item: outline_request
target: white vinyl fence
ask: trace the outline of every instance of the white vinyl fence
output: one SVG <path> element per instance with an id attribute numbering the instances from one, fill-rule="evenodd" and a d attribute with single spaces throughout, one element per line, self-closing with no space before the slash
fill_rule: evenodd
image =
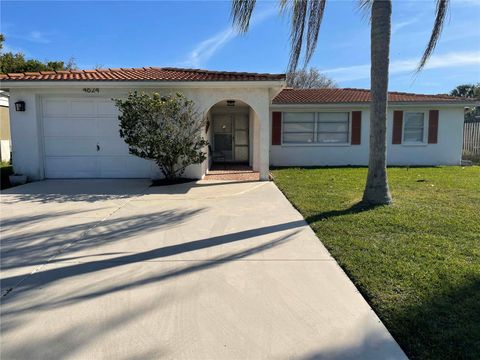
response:
<path id="1" fill-rule="evenodd" d="M 463 155 L 465 159 L 472 158 L 476 158 L 476 159 L 480 158 L 480 120 L 475 122 L 468 122 L 464 123 L 464 128 L 463 151 Z"/>

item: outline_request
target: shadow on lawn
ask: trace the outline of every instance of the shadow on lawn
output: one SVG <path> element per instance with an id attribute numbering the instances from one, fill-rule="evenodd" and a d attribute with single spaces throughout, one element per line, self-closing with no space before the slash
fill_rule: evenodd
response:
<path id="1" fill-rule="evenodd" d="M 480 359 L 480 277 L 465 279 L 463 286 L 439 286 L 438 292 L 430 295 L 426 300 L 400 308 L 390 314 L 385 322 L 391 332 L 411 359 Z"/>
<path id="2" fill-rule="evenodd" d="M 312 223 L 323 220 L 326 220 L 330 218 L 346 215 L 354 214 L 372 210 L 383 206 L 385 205 L 376 205 L 368 204 L 361 202 L 359 202 L 346 209 L 340 210 L 333 210 L 322 212 L 306 217 L 307 223 Z"/>
<path id="3" fill-rule="evenodd" d="M 430 295 L 426 300 L 408 306 L 400 307 L 388 314 L 378 312 L 385 317 L 384 322 L 390 332 L 411 360 L 420 359 L 439 359 L 446 360 L 469 359 L 480 359 L 480 279 L 471 279 L 460 287 L 453 287 L 445 291 Z M 393 346 L 388 340 L 372 333 L 367 335 L 359 342 L 350 346 L 335 347 L 322 349 L 299 358 L 300 360 L 345 359 L 396 359 L 401 357 L 388 357 L 384 353 L 375 351 L 381 348 Z M 358 329 L 360 333 L 368 332 L 364 326 Z"/>
<path id="4" fill-rule="evenodd" d="M 480 359 L 480 275 L 473 272 L 461 278 L 461 283 L 448 284 L 452 277 L 447 273 L 452 270 L 445 269 L 445 274 L 438 274 L 442 279 L 431 279 L 438 282 L 436 289 L 423 298 L 415 298 L 405 290 L 405 295 L 397 297 L 402 304 L 397 304 L 391 309 L 381 309 L 374 307 L 394 337 L 411 359 Z M 357 203 L 350 207 L 342 210 L 334 210 L 317 213 L 306 218 L 307 223 L 311 223 L 345 215 L 350 215 L 373 210 L 380 206 L 367 206 L 361 203 Z M 355 358 L 355 348 L 337 351 L 322 351 L 311 354 L 303 359 L 313 360 L 326 358 L 341 359 Z M 360 288 L 361 294 L 369 300 L 369 295 L 364 289 Z M 353 274 L 346 270 L 350 278 L 356 278 Z M 424 269 L 424 274 L 428 273 L 430 269 Z M 473 257 L 471 261 L 479 261 Z"/>

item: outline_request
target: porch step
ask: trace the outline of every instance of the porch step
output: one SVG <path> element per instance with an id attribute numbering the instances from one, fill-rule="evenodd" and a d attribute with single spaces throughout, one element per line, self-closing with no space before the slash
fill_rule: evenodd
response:
<path id="1" fill-rule="evenodd" d="M 214 165 L 206 175 L 205 174 L 204 180 L 221 180 L 244 181 L 259 181 L 259 171 L 253 171 L 250 167 L 241 165 L 229 165 L 222 166 L 224 165 Z"/>

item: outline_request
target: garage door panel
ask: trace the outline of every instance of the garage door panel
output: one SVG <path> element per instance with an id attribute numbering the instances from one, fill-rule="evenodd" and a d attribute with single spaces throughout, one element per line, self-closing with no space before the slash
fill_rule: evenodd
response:
<path id="1" fill-rule="evenodd" d="M 71 110 L 70 114 L 73 116 L 96 116 L 97 114 L 97 105 L 95 101 L 93 100 L 72 100 L 71 103 Z"/>
<path id="2" fill-rule="evenodd" d="M 100 170 L 100 177 L 107 178 L 146 178 L 150 177 L 151 165 L 150 161 L 133 156 L 98 156 L 98 167 Z"/>
<path id="3" fill-rule="evenodd" d="M 98 118 L 97 121 L 98 136 L 101 137 L 105 136 L 108 137 L 113 137 L 119 141 L 124 141 L 120 138 L 119 131 L 120 129 L 119 124 L 119 120 L 116 118 Z"/>
<path id="4" fill-rule="evenodd" d="M 95 137 L 97 134 L 97 120 L 94 118 L 73 118 L 59 117 L 57 118 L 44 118 L 44 135 L 48 137 L 49 136 L 90 136 Z"/>
<path id="5" fill-rule="evenodd" d="M 117 120 L 118 114 L 118 110 L 115 105 L 113 101 L 109 100 L 111 101 L 99 101 L 97 105 L 98 105 L 98 115 L 100 116 L 104 116 L 115 117 Z"/>
<path id="6" fill-rule="evenodd" d="M 44 115 L 45 117 L 54 116 L 68 116 L 70 112 L 70 103 L 67 99 L 55 100 L 48 99 L 43 102 L 43 107 Z"/>
<path id="7" fill-rule="evenodd" d="M 118 138 L 110 137 L 102 137 L 98 139 L 101 150 L 100 156 L 105 155 L 129 155 L 128 146 L 124 141 L 118 141 Z"/>
<path id="8" fill-rule="evenodd" d="M 87 156 L 85 155 L 96 156 L 97 154 L 97 138 L 75 137 L 46 137 L 44 142 L 45 156 Z"/>
<path id="9" fill-rule="evenodd" d="M 77 156 L 75 157 L 46 157 L 45 168 L 45 176 L 48 178 L 93 178 L 97 177 L 97 158 L 89 156 L 85 157 Z"/>

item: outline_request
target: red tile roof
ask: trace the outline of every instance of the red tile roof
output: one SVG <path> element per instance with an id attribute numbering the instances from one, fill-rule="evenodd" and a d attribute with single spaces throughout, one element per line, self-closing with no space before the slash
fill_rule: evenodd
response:
<path id="1" fill-rule="evenodd" d="M 342 103 L 367 103 L 371 101 L 370 90 L 363 89 L 341 88 L 334 89 L 285 89 L 278 94 L 273 100 L 273 104 L 319 104 Z M 428 95 L 397 92 L 389 92 L 388 98 L 390 102 L 437 102 L 441 103 L 446 102 L 457 102 L 461 103 L 470 102 L 478 102 L 478 99 L 469 99 L 444 95 Z"/>
<path id="2" fill-rule="evenodd" d="M 146 67 L 144 68 L 117 68 L 89 70 L 44 71 L 40 72 L 11 73 L 7 74 L 0 74 L 0 80 L 5 81 L 254 81 L 285 80 L 285 74 L 275 74 L 257 73 L 214 71 L 195 69 Z"/>

